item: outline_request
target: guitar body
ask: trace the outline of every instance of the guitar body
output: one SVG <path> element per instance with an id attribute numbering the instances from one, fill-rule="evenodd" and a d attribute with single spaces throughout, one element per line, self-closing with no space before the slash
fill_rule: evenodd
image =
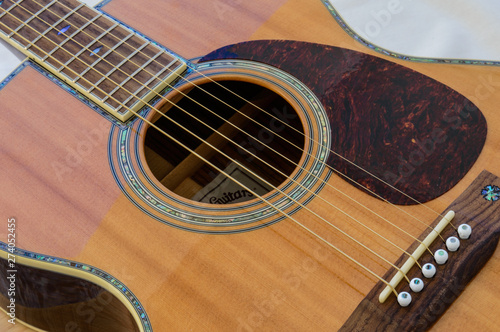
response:
<path id="1" fill-rule="evenodd" d="M 216 59 L 224 59 L 230 64 L 206 69 L 206 74 L 260 83 L 281 95 L 294 107 L 308 96 L 290 90 L 294 83 L 278 84 L 274 76 L 263 73 L 256 80 L 251 69 L 242 69 L 241 62 L 251 60 L 284 70 L 293 77 L 307 76 L 298 66 L 295 72 L 277 64 L 277 60 L 258 51 L 243 54 L 244 43 L 212 53 L 226 45 L 248 40 L 292 39 L 303 49 L 317 45 L 325 52 L 341 47 L 379 57 L 425 75 L 449 87 L 474 103 L 480 111 L 477 115 L 460 119 L 468 125 L 462 134 L 449 128 L 458 138 L 453 165 L 439 164 L 454 171 L 447 172 L 447 186 L 435 186 L 434 179 L 417 182 L 436 172 L 417 168 L 414 175 L 417 186 L 401 185 L 426 202 L 424 206 L 393 197 L 389 199 L 404 205 L 398 209 L 369 193 L 354 186 L 340 174 L 321 167 L 319 177 L 328 184 L 314 183 L 310 193 L 298 199 L 304 206 L 293 213 L 292 220 L 276 215 L 261 218 L 257 223 L 245 222 L 228 227 L 183 221 L 176 211 L 223 219 L 265 208 L 265 204 L 257 200 L 254 207 L 242 202 L 231 205 L 233 210 L 219 209 L 205 203 L 196 204 L 177 193 L 167 192 L 166 200 L 177 214 L 168 217 L 141 203 L 141 198 L 126 186 L 128 173 L 120 168 L 120 148 L 129 149 L 130 164 L 145 187 L 155 194 L 163 193 L 150 169 L 139 167 L 150 163 L 145 150 L 140 148 L 146 139 L 145 129 L 134 125 L 127 129 L 116 126 L 40 73 L 33 65 L 25 66 L 0 92 L 0 136 L 2 192 L 1 207 L 5 219 L 12 217 L 16 219 L 16 246 L 27 251 L 92 266 L 115 278 L 136 297 L 153 331 L 216 331 L 336 330 L 341 327 L 378 280 L 347 258 L 307 232 L 293 221 L 300 221 L 381 276 L 391 267 L 372 256 L 327 224 L 311 220 L 310 211 L 316 211 L 370 247 L 376 248 L 391 262 L 395 262 L 402 253 L 325 202 L 331 202 L 364 224 L 376 229 L 393 243 L 405 249 L 414 241 L 372 215 L 372 210 L 418 237 L 436 217 L 435 211 L 444 211 L 484 169 L 500 176 L 497 157 L 500 146 L 500 118 L 496 112 L 500 101 L 500 68 L 405 62 L 380 55 L 357 44 L 337 24 L 321 2 L 292 0 L 269 3 L 261 1 L 220 4 L 204 1 L 138 1 L 114 0 L 102 7 L 105 12 L 187 58 L 207 55 L 199 64 L 217 63 Z M 493 309 L 499 304 L 500 251 L 496 250 L 487 264 L 434 326 L 434 330 L 443 329 L 494 331 L 500 326 L 500 319 Z M 303 131 L 317 135 L 325 115 L 333 128 L 337 120 L 331 111 L 318 115 L 308 107 L 298 116 L 313 123 Z M 89 271 L 71 272 L 41 262 L 36 267 L 97 283 Z M 303 83 L 308 93 L 321 100 L 323 85 L 312 77 Z M 414 132 L 402 133 L 400 145 L 417 133 L 432 133 L 433 123 L 424 121 Z M 102 306 L 90 306 L 81 311 L 83 319 L 92 322 L 93 313 L 102 311 Z M 20 331 L 29 329 L 18 324 L 14 326 L 1 319 L 1 330 Z M 349 167 L 330 157 L 331 165 L 344 167 L 343 172 L 350 175 Z M 282 50 L 284 42 L 266 44 L 269 50 Z M 454 154 L 443 143 L 436 154 Z M 314 142 L 306 142 L 313 154 L 321 152 Z M 321 72 L 322 68 L 305 60 L 305 67 Z M 67 331 L 79 331 L 79 325 L 64 325 Z M 303 155 L 298 162 L 305 167 L 312 167 Z M 129 145 L 119 145 L 126 135 L 131 136 Z M 291 176 L 303 181 L 303 176 L 295 169 Z M 7 238 L 6 226 L 0 229 L 2 239 Z M 409 220 L 408 212 L 425 223 Z M 104 276 L 99 286 L 111 283 Z M 362 209 L 351 197 L 370 210 Z"/>

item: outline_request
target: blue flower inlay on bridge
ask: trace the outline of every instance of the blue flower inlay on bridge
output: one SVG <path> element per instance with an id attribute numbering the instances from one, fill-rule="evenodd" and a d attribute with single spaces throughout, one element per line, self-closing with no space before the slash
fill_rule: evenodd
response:
<path id="1" fill-rule="evenodd" d="M 496 201 L 500 199 L 500 188 L 497 186 L 493 185 L 489 185 L 482 189 L 481 193 L 486 200 L 491 201 Z"/>

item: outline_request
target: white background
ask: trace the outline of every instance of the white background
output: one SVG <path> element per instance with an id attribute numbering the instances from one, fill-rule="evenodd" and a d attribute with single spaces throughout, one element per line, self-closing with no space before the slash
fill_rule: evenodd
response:
<path id="1" fill-rule="evenodd" d="M 427 58 L 465 59 L 490 60 L 496 61 L 500 60 L 500 0 L 494 0 L 337 0 L 328 0 L 339 13 L 347 24 L 360 36 L 373 44 L 396 53 Z"/>

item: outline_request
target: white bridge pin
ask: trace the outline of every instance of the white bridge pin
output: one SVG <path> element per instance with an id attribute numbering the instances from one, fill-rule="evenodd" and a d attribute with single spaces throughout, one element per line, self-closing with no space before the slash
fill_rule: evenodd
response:
<path id="1" fill-rule="evenodd" d="M 402 307 L 406 307 L 410 304 L 412 300 L 411 295 L 407 292 L 400 292 L 398 296 L 398 302 Z"/>
<path id="2" fill-rule="evenodd" d="M 451 252 L 454 252 L 458 250 L 460 246 L 460 241 L 457 237 L 451 236 L 453 237 L 449 237 L 446 241 L 446 245 L 447 249 Z"/>
<path id="3" fill-rule="evenodd" d="M 445 250 L 441 249 L 440 249 L 435 252 L 434 257 L 437 264 L 442 265 L 446 263 L 448 259 L 448 254 Z"/>
<path id="4" fill-rule="evenodd" d="M 424 282 L 419 278 L 413 278 L 410 282 L 410 289 L 414 292 L 418 293 L 419 292 L 424 288 Z"/>
<path id="5" fill-rule="evenodd" d="M 467 239 L 470 237 L 472 230 L 470 226 L 466 224 L 463 224 L 458 227 L 458 233 L 460 238 L 463 239 Z"/>
<path id="6" fill-rule="evenodd" d="M 433 278 L 436 273 L 436 269 L 434 265 L 430 263 L 426 263 L 422 268 L 422 274 L 427 278 Z"/>

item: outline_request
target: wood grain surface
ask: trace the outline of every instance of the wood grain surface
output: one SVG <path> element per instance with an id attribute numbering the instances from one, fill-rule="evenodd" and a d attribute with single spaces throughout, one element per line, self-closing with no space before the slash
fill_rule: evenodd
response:
<path id="1" fill-rule="evenodd" d="M 155 331 L 329 331 L 339 329 L 378 281 L 374 277 L 306 232 L 291 220 L 285 220 L 260 230 L 238 234 L 224 235 L 197 234 L 169 227 L 145 215 L 125 197 L 117 186 L 109 169 L 107 143 L 111 123 L 28 66 L 0 91 L 0 135 L 2 194 L 0 209 L 18 220 L 18 247 L 99 267 L 117 278 L 130 288 L 144 307 Z M 384 58 L 415 70 L 449 86 L 473 102 L 484 114 L 488 127 L 485 145 L 476 162 L 460 182 L 443 195 L 425 204 L 396 209 L 367 194 L 361 192 L 338 176 L 332 175 L 320 195 L 292 216 L 327 238 L 379 275 L 384 275 L 391 267 L 343 236 L 322 221 L 312 217 L 307 209 L 314 210 L 379 252 L 391 262 L 396 262 L 402 253 L 394 244 L 405 249 L 415 240 L 395 230 L 383 220 L 388 219 L 415 236 L 420 236 L 436 216 L 456 199 L 484 169 L 500 175 L 497 158 L 500 147 L 500 119 L 498 115 L 500 68 L 438 64 L 412 63 L 385 57 L 356 43 L 340 28 L 320 0 L 262 1 L 194 1 L 114 0 L 103 7 L 105 11 L 187 58 L 202 56 L 219 47 L 247 40 L 272 39 L 298 40 L 343 47 Z M 500 263 L 500 251 L 496 249 L 489 261 L 432 329 L 496 331 L 500 326 L 500 319 L 495 308 L 498 304 Z M 390 243 L 377 236 L 324 201 L 332 203 L 382 234 Z M 11 332 L 27 330 L 20 325 L 12 326 L 0 318 L 0 329 Z M 6 238 L 6 227 L 1 227 L 1 239 Z"/>
<path id="2" fill-rule="evenodd" d="M 478 177 L 443 213 L 451 210 L 455 212 L 454 225 L 466 224 L 473 228 L 473 234 L 467 239 L 461 239 L 459 251 L 449 253 L 448 263 L 441 265 L 436 264 L 431 254 L 427 251 L 420 261 L 421 265 L 428 263 L 435 264 L 438 273 L 432 278 L 423 277 L 420 269 L 417 265 L 407 274 L 409 278 L 422 278 L 425 285 L 423 294 L 413 293 L 412 306 L 402 309 L 393 296 L 383 304 L 379 303 L 379 296 L 386 285 L 380 282 L 374 287 L 343 326 L 341 331 L 365 330 L 388 331 L 426 331 L 444 314 L 461 292 L 478 273 L 493 254 L 497 246 L 500 235 L 500 205 L 493 204 L 479 194 L 487 185 L 500 185 L 500 179 L 484 170 Z M 451 236 L 456 236 L 456 230 L 449 226 L 441 235 L 445 239 Z M 432 253 L 444 248 L 443 244 L 438 241 L 428 247 Z M 424 238 L 423 235 L 408 248 L 406 252 L 413 252 Z M 384 276 L 384 280 L 390 280 L 397 270 L 393 269 Z M 409 257 L 402 255 L 396 265 L 401 267 Z M 397 287 L 398 292 L 409 291 L 408 286 L 401 284 Z M 437 225 L 441 218 L 437 218 L 432 224 L 433 229 Z"/>

